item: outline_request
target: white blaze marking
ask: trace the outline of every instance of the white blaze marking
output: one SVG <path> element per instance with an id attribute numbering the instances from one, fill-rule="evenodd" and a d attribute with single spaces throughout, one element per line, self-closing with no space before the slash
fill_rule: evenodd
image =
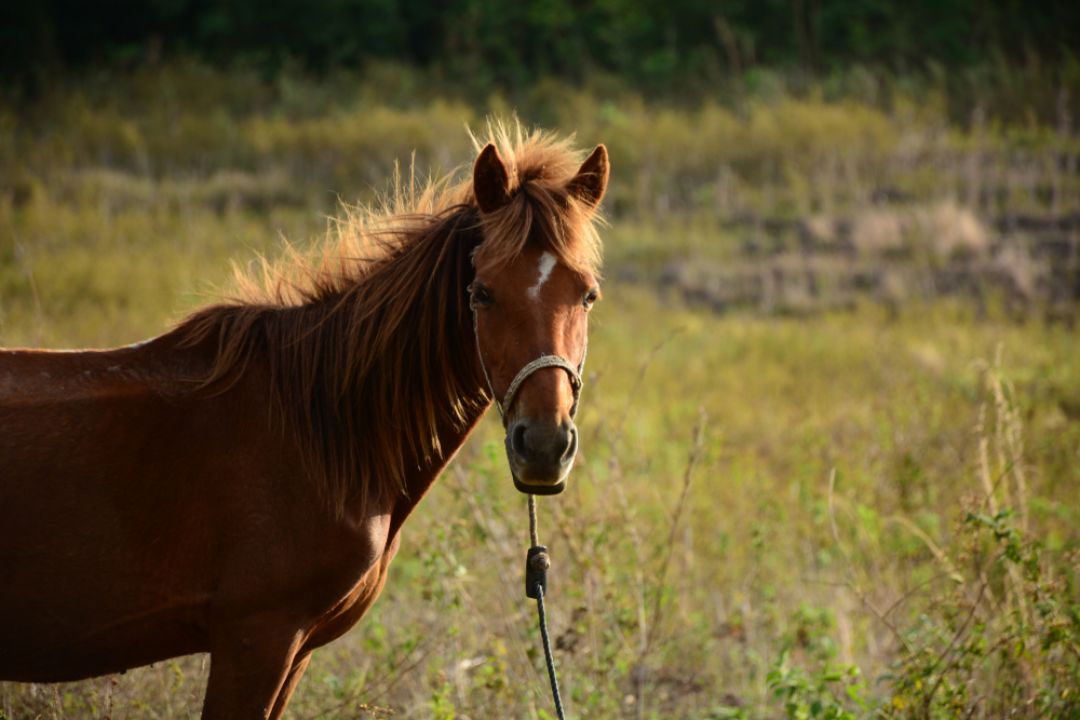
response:
<path id="1" fill-rule="evenodd" d="M 549 252 L 544 252 L 540 258 L 538 269 L 539 275 L 536 284 L 528 289 L 528 295 L 535 300 L 539 298 L 540 289 L 548 279 L 557 262 L 556 256 Z"/>

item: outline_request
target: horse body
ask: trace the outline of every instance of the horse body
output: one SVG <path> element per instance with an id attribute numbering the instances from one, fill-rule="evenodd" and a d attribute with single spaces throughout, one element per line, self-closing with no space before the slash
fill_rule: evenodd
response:
<path id="1" fill-rule="evenodd" d="M 271 615 L 293 635 L 300 656 L 336 638 L 355 623 L 377 596 L 396 548 L 401 524 L 440 471 L 442 462 L 415 469 L 408 479 L 409 492 L 379 506 L 349 507 L 339 522 L 327 523 L 325 508 L 302 479 L 304 471 L 295 443 L 266 443 L 266 436 L 280 435 L 268 405 L 265 374 L 253 366 L 223 394 L 182 392 L 182 378 L 205 371 L 213 352 L 208 347 L 183 348 L 172 334 L 137 348 L 98 352 L 0 351 L 0 453 L 4 470 L 0 493 L 0 558 L 6 589 L 0 596 L 0 616 L 21 620 L 0 626 L 0 678 L 39 682 L 71 680 L 123 670 L 178 655 L 212 650 L 215 642 L 232 642 L 233 629 Z M 440 439 L 451 453 L 465 440 L 468 430 L 448 429 Z M 79 613 L 70 613 L 71 597 L 79 598 Z"/>
<path id="2" fill-rule="evenodd" d="M 187 653 L 210 652 L 211 666 L 203 718 L 280 717 L 314 650 L 340 636 L 366 612 L 383 588 L 403 523 L 475 426 L 496 393 L 505 393 L 517 369 L 537 355 L 584 356 L 585 312 L 597 293 L 585 260 L 574 270 L 570 250 L 581 239 L 553 225 L 534 228 L 537 210 L 578 212 L 579 225 L 587 222 L 607 179 L 606 152 L 595 152 L 582 191 L 563 146 L 532 145 L 533 159 L 520 162 L 517 195 L 493 145 L 480 155 L 472 187 L 445 199 L 445 210 L 403 221 L 386 252 L 359 272 L 327 272 L 294 303 L 255 302 L 206 308 L 152 342 L 117 350 L 74 352 L 0 351 L 0 618 L 0 678 L 33 683 L 72 680 L 119 671 Z M 578 398 L 563 370 L 564 364 L 530 375 L 504 419 L 514 476 L 538 491 L 562 490 L 577 445 L 571 414 Z M 502 234 L 516 238 L 516 250 L 491 246 Z M 487 225 L 527 220 L 515 230 Z"/>

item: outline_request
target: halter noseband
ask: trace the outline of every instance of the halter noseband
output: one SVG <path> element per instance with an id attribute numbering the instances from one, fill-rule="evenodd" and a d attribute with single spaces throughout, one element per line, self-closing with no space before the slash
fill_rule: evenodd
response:
<path id="1" fill-rule="evenodd" d="M 474 334 L 478 359 L 491 396 L 495 402 L 504 425 L 506 421 L 505 414 L 523 384 L 528 377 L 539 370 L 551 367 L 563 368 L 569 375 L 573 393 L 574 402 L 569 413 L 572 420 L 576 415 L 581 391 L 583 385 L 582 374 L 587 354 L 587 335 L 580 363 L 576 366 L 561 356 L 553 354 L 543 354 L 522 367 L 511 382 L 504 397 L 501 401 L 496 394 L 481 351 L 479 337 L 477 307 L 470 292 L 469 304 L 473 317 Z"/>

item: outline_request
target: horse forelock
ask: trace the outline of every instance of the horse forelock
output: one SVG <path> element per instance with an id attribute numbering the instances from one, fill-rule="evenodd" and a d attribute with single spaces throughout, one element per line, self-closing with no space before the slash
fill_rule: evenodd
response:
<path id="1" fill-rule="evenodd" d="M 600 257 L 594 212 L 567 193 L 566 184 L 574 177 L 580 157 L 566 141 L 540 132 L 526 133 L 517 125 L 489 124 L 491 139 L 500 144 L 510 166 L 512 201 L 495 213 L 480 214 L 469 181 L 454 183 L 449 176 L 422 184 L 397 178 L 392 192 L 373 207 L 346 208 L 345 217 L 330 224 L 327 241 L 309 253 L 288 246 L 281 260 L 261 262 L 254 271 L 237 271 L 233 301 L 198 311 L 179 326 L 186 343 L 216 342 L 216 359 L 200 386 L 230 387 L 254 364 L 262 363 L 271 378 L 273 406 L 282 426 L 300 445 L 308 476 L 337 515 L 343 514 L 348 503 L 403 491 L 409 471 L 445 460 L 439 437 L 446 428 L 465 428 L 477 419 L 490 401 L 481 385 L 465 288 L 477 268 L 509 265 L 533 237 L 542 236 L 559 259 L 572 268 L 598 273 Z"/>
<path id="2" fill-rule="evenodd" d="M 518 123 L 489 122 L 485 140 L 473 139 L 478 149 L 489 142 L 495 144 L 507 165 L 510 183 L 509 192 L 511 199 L 504 207 L 481 217 L 485 240 L 476 253 L 476 268 L 498 269 L 507 267 L 515 260 L 530 241 L 541 241 L 569 268 L 599 276 L 601 260 L 601 243 L 595 225 L 602 222 L 595 208 L 576 199 L 567 189 L 580 167 L 582 154 L 573 148 L 571 138 L 562 138 L 537 130 L 527 131 Z"/>

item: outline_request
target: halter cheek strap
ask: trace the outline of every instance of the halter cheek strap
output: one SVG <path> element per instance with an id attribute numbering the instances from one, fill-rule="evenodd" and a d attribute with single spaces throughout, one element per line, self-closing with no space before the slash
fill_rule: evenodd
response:
<path id="1" fill-rule="evenodd" d="M 582 373 L 587 354 L 587 336 L 581 362 L 576 366 L 560 355 L 544 354 L 528 363 L 520 369 L 510 384 L 504 397 L 500 400 L 496 394 L 480 348 L 477 308 L 475 304 L 470 297 L 470 306 L 473 316 L 474 334 L 478 359 L 491 396 L 495 402 L 505 425 L 505 414 L 523 384 L 528 377 L 539 370 L 551 367 L 563 368 L 569 374 L 574 399 L 574 403 L 570 411 L 570 417 L 574 418 L 577 412 L 581 390 L 583 386 Z"/>

